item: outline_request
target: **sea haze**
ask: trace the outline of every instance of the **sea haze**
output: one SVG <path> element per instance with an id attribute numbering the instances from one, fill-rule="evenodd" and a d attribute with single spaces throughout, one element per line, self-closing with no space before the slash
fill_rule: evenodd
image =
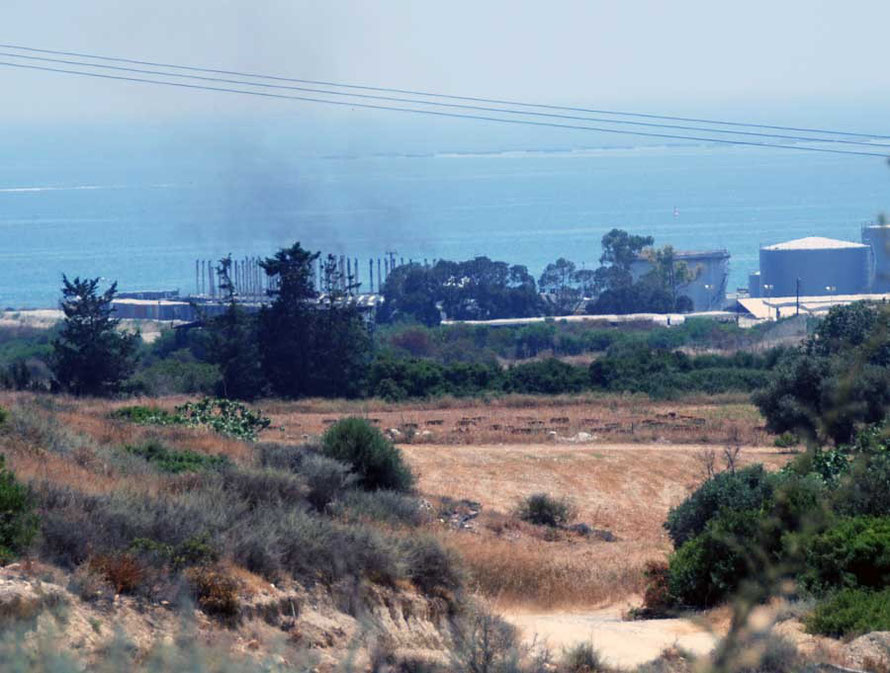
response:
<path id="1" fill-rule="evenodd" d="M 55 306 L 62 273 L 117 279 L 121 289 L 195 289 L 195 257 L 266 255 L 297 240 L 312 249 L 358 257 L 364 282 L 368 258 L 392 250 L 405 259 L 461 258 L 482 255 L 528 266 L 536 276 L 547 263 L 561 256 L 589 267 L 597 264 L 601 236 L 613 226 L 651 235 L 680 249 L 728 248 L 732 256 L 729 290 L 746 284 L 746 273 L 756 268 L 759 245 L 812 234 L 858 240 L 860 227 L 887 206 L 888 168 L 881 159 L 767 149 L 705 145 L 651 145 L 597 146 L 598 136 L 531 130 L 491 131 L 491 125 L 457 122 L 431 130 L 418 122 L 381 124 L 369 131 L 339 119 L 300 125 L 227 123 L 210 125 L 128 126 L 5 129 L 0 136 L 0 306 L 22 308 Z"/>

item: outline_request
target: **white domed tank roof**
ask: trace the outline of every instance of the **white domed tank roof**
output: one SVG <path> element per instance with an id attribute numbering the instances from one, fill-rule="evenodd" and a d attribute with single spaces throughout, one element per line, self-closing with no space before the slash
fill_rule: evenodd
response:
<path id="1" fill-rule="evenodd" d="M 863 248 L 868 247 L 865 244 L 817 236 L 797 239 L 764 247 L 763 249 L 773 251 L 814 250 L 825 250 L 844 249 Z"/>

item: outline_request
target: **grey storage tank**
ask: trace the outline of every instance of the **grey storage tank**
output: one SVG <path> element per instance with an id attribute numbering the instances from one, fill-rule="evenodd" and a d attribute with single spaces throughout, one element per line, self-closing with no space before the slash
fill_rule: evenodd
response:
<path id="1" fill-rule="evenodd" d="M 869 246 L 871 258 L 870 273 L 871 281 L 870 286 L 873 293 L 890 293 L 890 225 L 875 224 L 862 227 L 862 242 Z"/>
<path id="2" fill-rule="evenodd" d="M 763 297 L 794 297 L 799 287 L 801 296 L 816 296 L 840 294 L 860 294 L 868 291 L 870 276 L 870 247 L 864 244 L 819 237 L 809 237 L 763 247 L 760 251 L 761 291 Z"/>
<path id="3" fill-rule="evenodd" d="M 761 297 L 761 275 L 760 271 L 749 273 L 748 286 L 748 296 L 752 298 L 757 298 Z"/>

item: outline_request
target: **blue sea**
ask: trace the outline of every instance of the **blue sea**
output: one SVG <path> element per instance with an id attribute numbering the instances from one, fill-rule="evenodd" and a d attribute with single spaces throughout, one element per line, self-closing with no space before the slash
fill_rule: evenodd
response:
<path id="1" fill-rule="evenodd" d="M 51 307 L 57 303 L 61 274 L 97 276 L 118 281 L 121 290 L 168 289 L 195 291 L 195 259 L 268 254 L 297 240 L 310 249 L 358 257 L 363 276 L 369 259 L 391 250 L 404 259 L 461 259 L 480 255 L 525 265 L 537 276 L 547 263 L 563 256 L 587 267 L 597 266 L 602 234 L 614 227 L 655 236 L 656 242 L 680 249 L 727 248 L 731 254 L 730 290 L 746 284 L 747 272 L 756 269 L 759 246 L 797 237 L 817 235 L 859 240 L 860 228 L 890 206 L 890 171 L 881 159 L 707 144 L 607 144 L 597 136 L 520 129 L 507 132 L 480 125 L 469 130 L 465 121 L 429 129 L 420 121 L 359 124 L 313 119 L 304 122 L 125 123 L 66 126 L 33 124 L 0 130 L 0 307 Z"/>

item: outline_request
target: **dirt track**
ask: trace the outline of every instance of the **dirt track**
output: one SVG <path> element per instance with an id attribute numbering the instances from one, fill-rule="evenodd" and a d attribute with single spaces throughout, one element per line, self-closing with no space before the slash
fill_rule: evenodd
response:
<path id="1" fill-rule="evenodd" d="M 620 608 L 611 608 L 584 613 L 568 612 L 542 613 L 506 613 L 505 618 L 520 629 L 524 641 L 530 646 L 547 646 L 557 658 L 564 650 L 579 643 L 591 643 L 609 665 L 621 668 L 632 668 L 657 658 L 663 650 L 675 645 L 698 655 L 705 655 L 712 650 L 718 639 L 703 626 L 687 619 L 674 619 L 631 621 L 623 621 Z"/>

